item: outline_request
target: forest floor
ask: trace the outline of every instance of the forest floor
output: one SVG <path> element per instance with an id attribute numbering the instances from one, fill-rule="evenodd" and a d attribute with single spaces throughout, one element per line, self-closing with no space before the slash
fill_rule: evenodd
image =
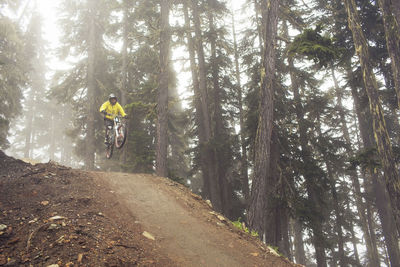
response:
<path id="1" fill-rule="evenodd" d="M 149 175 L 116 173 L 89 172 L 70 169 L 53 162 L 33 165 L 8 157 L 0 150 L 0 266 L 187 266 L 296 266 L 267 247 L 256 238 L 252 237 L 233 226 L 231 222 L 212 210 L 206 202 L 183 186 L 170 180 Z"/>

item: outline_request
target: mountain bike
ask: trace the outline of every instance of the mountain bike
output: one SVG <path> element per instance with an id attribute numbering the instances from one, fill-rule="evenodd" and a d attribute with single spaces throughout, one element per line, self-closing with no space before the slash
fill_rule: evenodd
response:
<path id="1" fill-rule="evenodd" d="M 106 153 L 106 158 L 109 159 L 112 157 L 114 146 L 118 149 L 121 149 L 126 141 L 127 133 L 126 123 L 125 122 L 121 116 L 117 116 L 110 114 L 106 114 L 113 117 L 113 125 L 108 125 L 106 129 L 107 142 Z"/>

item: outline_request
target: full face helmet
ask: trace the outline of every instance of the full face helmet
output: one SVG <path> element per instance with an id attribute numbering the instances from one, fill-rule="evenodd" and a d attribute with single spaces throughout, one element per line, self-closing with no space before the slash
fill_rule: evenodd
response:
<path id="1" fill-rule="evenodd" d="M 113 105 L 112 101 L 114 98 L 116 103 L 117 99 L 117 98 L 115 94 L 111 93 L 109 96 L 109 100 L 111 104 L 112 103 Z"/>

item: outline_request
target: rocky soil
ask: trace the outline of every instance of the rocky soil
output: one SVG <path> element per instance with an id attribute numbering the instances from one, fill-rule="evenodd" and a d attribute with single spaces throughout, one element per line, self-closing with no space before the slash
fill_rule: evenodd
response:
<path id="1" fill-rule="evenodd" d="M 70 169 L 54 163 L 31 165 L 24 162 L 7 157 L 0 150 L 0 266 L 124 266 L 174 266 L 173 262 L 165 256 L 153 253 L 153 245 L 151 241 L 142 235 L 143 231 L 141 224 L 135 224 L 135 219 L 132 215 L 128 218 L 109 215 L 116 203 L 107 201 L 116 197 L 107 189 L 96 185 L 89 173 Z"/>
<path id="2" fill-rule="evenodd" d="M 275 253 L 255 238 L 237 229 L 225 218 L 212 210 L 210 206 L 198 196 L 193 194 L 186 188 L 169 180 L 149 175 L 91 172 L 70 169 L 53 162 L 33 165 L 8 157 L 0 150 L 0 266 L 191 266 L 297 266 Z"/>

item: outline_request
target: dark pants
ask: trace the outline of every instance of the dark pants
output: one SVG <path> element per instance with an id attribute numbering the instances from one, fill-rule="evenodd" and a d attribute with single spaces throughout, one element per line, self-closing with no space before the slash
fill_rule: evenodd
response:
<path id="1" fill-rule="evenodd" d="M 106 129 L 105 132 L 105 137 L 107 140 L 108 130 L 109 126 L 113 127 L 114 123 L 113 120 L 106 118 L 104 118 L 104 124 Z"/>

